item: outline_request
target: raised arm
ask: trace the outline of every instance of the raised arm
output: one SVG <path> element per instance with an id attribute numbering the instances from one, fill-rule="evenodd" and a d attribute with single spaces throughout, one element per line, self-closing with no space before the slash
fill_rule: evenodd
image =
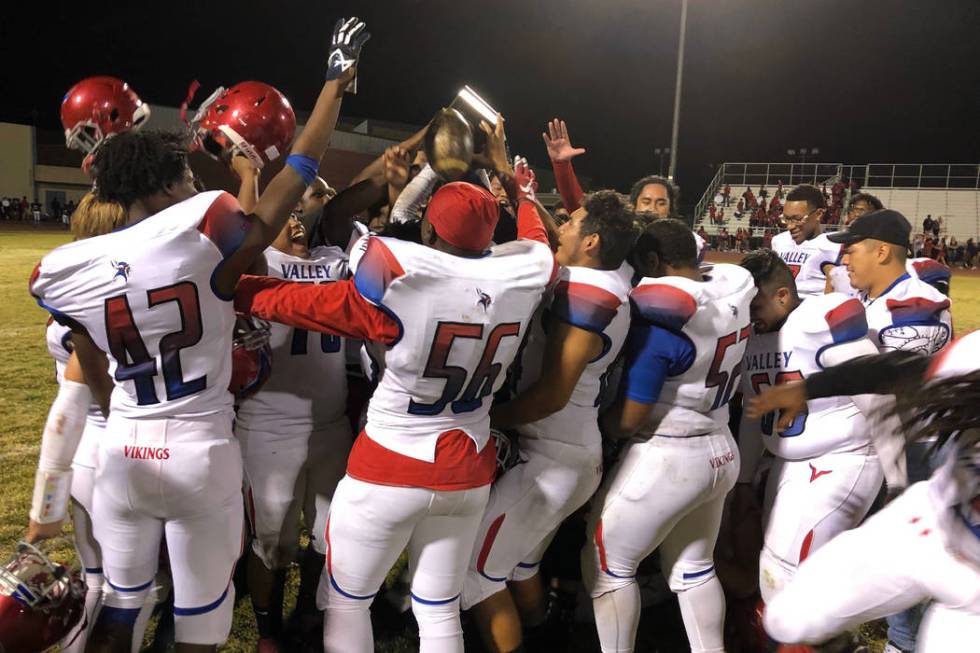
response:
<path id="1" fill-rule="evenodd" d="M 364 23 L 355 18 L 339 20 L 334 30 L 327 67 L 327 78 L 308 122 L 295 142 L 283 168 L 271 181 L 259 199 L 250 217 L 250 227 L 241 244 L 214 273 L 214 285 L 219 292 L 227 296 L 232 294 L 239 278 L 280 232 L 291 211 L 301 197 L 307 185 L 315 179 L 321 158 L 326 150 L 335 126 L 344 91 L 354 76 L 360 49 L 370 36 L 364 29 Z"/>
<path id="2" fill-rule="evenodd" d="M 548 124 L 548 132 L 542 133 L 552 165 L 558 190 L 566 210 L 570 213 L 580 208 L 584 194 L 579 184 L 570 160 L 586 152 L 585 148 L 575 148 L 571 145 L 567 127 L 564 121 L 555 119 Z"/>

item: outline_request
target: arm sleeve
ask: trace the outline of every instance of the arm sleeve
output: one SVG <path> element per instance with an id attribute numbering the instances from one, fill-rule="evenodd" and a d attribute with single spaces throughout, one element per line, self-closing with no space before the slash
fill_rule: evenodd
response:
<path id="1" fill-rule="evenodd" d="M 406 186 L 398 197 L 391 211 L 390 221 L 394 223 L 403 223 L 412 221 L 416 219 L 418 210 L 431 193 L 438 179 L 438 174 L 427 164 Z"/>
<path id="2" fill-rule="evenodd" d="M 579 184 L 571 163 L 571 161 L 553 161 L 552 164 L 558 190 L 566 210 L 570 213 L 581 207 L 584 194 Z"/>
<path id="3" fill-rule="evenodd" d="M 527 240 L 534 240 L 550 246 L 546 230 L 534 204 L 529 201 L 521 201 L 519 204 L 517 222 L 518 239 Z"/>
<path id="4" fill-rule="evenodd" d="M 888 353 L 859 357 L 808 376 L 805 382 L 808 399 L 814 399 L 835 396 L 851 396 L 863 394 L 891 394 L 899 384 L 921 379 L 932 359 L 912 352 L 894 351 Z"/>
<path id="5" fill-rule="evenodd" d="M 352 279 L 326 284 L 309 284 L 285 281 L 273 278 L 244 275 L 240 281 L 235 296 L 235 306 L 237 311 L 291 326 L 351 338 L 355 338 L 390 344 L 394 343 L 400 335 L 400 328 L 397 322 L 380 308 L 367 301 L 357 290 Z"/>
<path id="6" fill-rule="evenodd" d="M 626 398 L 639 403 L 650 404 L 657 402 L 664 383 L 668 376 L 675 376 L 689 368 L 694 361 L 695 355 L 694 348 L 690 341 L 676 333 L 653 324 L 639 322 L 632 325 L 627 341 L 626 368 L 624 377 Z"/>

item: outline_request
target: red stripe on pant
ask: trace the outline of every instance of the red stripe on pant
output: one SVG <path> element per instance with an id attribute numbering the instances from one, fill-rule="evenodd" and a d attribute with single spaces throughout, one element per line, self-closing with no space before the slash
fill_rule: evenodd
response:
<path id="1" fill-rule="evenodd" d="M 484 573 L 485 564 L 490 552 L 498 532 L 507 513 L 503 513 L 492 522 L 489 528 L 483 544 L 480 551 L 477 562 L 477 569 L 480 573 Z"/>

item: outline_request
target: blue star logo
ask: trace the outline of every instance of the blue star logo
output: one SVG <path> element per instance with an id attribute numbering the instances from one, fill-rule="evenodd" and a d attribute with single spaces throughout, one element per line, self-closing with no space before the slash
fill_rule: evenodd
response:
<path id="1" fill-rule="evenodd" d="M 130 273 L 130 265 L 123 261 L 112 261 L 111 263 L 115 271 L 113 279 L 119 277 L 123 278 L 123 280 L 128 282 L 128 277 Z"/>

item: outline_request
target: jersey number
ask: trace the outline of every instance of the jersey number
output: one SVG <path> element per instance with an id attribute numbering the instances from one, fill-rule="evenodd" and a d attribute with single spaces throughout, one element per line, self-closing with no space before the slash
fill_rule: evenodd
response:
<path id="1" fill-rule="evenodd" d="M 741 373 L 742 360 L 740 355 L 737 362 L 728 370 L 722 369 L 728 349 L 733 346 L 746 340 L 751 332 L 751 326 L 746 326 L 740 330 L 728 334 L 718 339 L 714 356 L 705 381 L 706 388 L 718 387 L 718 389 L 711 411 L 726 406 L 737 384 Z"/>
<path id="2" fill-rule="evenodd" d="M 465 368 L 447 364 L 454 341 L 458 338 L 483 339 L 484 326 L 479 324 L 448 322 L 439 322 L 433 339 L 423 377 L 446 380 L 442 396 L 434 403 L 409 402 L 408 413 L 415 415 L 439 415 L 450 402 L 454 414 L 470 412 L 480 407 L 484 398 L 490 394 L 502 367 L 500 363 L 493 363 L 500 342 L 507 337 L 518 337 L 521 323 L 505 323 L 497 325 L 490 331 L 478 365 L 467 385 L 466 381 L 469 373 Z"/>
<path id="3" fill-rule="evenodd" d="M 291 355 L 304 355 L 308 353 L 308 329 L 293 328 L 292 334 L 290 352 Z M 340 351 L 341 345 L 341 337 L 322 333 L 320 334 L 320 348 L 323 353 L 335 353 Z"/>
<path id="4" fill-rule="evenodd" d="M 780 437 L 791 437 L 798 436 L 804 432 L 808 413 L 805 408 L 793 421 L 787 429 L 779 432 Z M 763 387 L 771 385 L 768 372 L 754 374 L 751 378 L 751 384 L 756 395 L 760 394 Z M 776 385 L 784 384 L 791 381 L 800 381 L 804 378 L 801 372 L 797 371 L 790 372 L 780 372 L 776 374 L 775 381 Z M 774 428 L 775 414 L 771 412 L 763 416 L 761 423 L 761 430 L 764 435 L 772 436 Z"/>
<path id="5" fill-rule="evenodd" d="M 160 356 L 168 401 L 178 399 L 206 389 L 206 374 L 186 382 L 183 377 L 179 352 L 198 343 L 203 336 L 202 321 L 197 288 L 194 283 L 185 281 L 176 284 L 147 291 L 147 304 L 150 309 L 165 303 L 176 302 L 181 320 L 181 329 L 161 337 L 159 344 Z M 159 404 L 153 377 L 158 374 L 156 358 L 151 357 L 135 324 L 128 297 L 124 294 L 107 299 L 104 306 L 107 339 L 110 351 L 117 364 L 114 376 L 117 381 L 134 381 L 139 406 Z"/>

